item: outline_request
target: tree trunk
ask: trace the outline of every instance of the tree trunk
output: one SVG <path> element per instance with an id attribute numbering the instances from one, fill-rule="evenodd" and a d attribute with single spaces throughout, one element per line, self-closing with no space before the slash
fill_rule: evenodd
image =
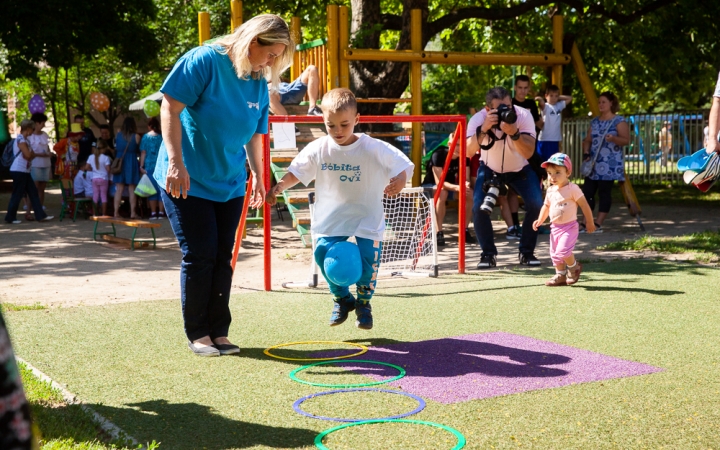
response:
<path id="1" fill-rule="evenodd" d="M 69 102 L 69 94 L 68 71 L 70 69 L 64 68 L 64 83 L 65 89 L 64 96 L 66 113 L 67 121 L 68 133 L 71 129 L 71 125 L 72 121 Z"/>
<path id="2" fill-rule="evenodd" d="M 56 106 L 58 90 L 58 78 L 59 68 L 54 68 L 54 84 L 52 93 L 50 96 L 51 108 L 53 119 L 55 134 L 55 142 L 58 142 L 60 139 L 60 133 L 59 122 L 57 114 L 57 110 Z"/>
<path id="3" fill-rule="evenodd" d="M 351 85 L 357 97 L 362 98 L 374 97 L 389 98 L 400 98 L 410 83 L 410 64 L 390 61 L 351 61 L 350 66 L 350 73 Z M 381 21 L 381 15 L 380 2 L 373 0 L 352 0 L 351 46 L 355 48 L 372 49 L 378 49 L 380 45 L 381 27 L 377 26 Z M 428 8 L 428 0 L 404 0 L 404 9 L 402 15 L 403 26 L 396 49 L 410 49 L 410 11 L 415 8 L 423 10 L 423 27 L 426 23 Z M 359 105 L 359 113 L 367 115 L 392 115 L 396 104 L 392 103 L 371 103 Z M 377 130 L 384 128 L 376 125 L 369 128 Z M 428 42 L 423 36 L 423 46 Z"/>

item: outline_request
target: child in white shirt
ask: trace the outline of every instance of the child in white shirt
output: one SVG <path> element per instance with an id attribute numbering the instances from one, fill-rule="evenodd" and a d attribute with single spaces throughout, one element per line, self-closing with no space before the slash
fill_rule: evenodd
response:
<path id="1" fill-rule="evenodd" d="M 561 113 L 572 100 L 572 96 L 566 95 L 561 95 L 558 86 L 552 85 L 547 88 L 545 100 L 541 97 L 536 97 L 543 115 L 544 124 L 538 138 L 538 145 L 537 150 L 544 162 L 548 160 L 550 156 L 561 151 L 560 146 L 562 139 L 562 120 Z"/>
<path id="2" fill-rule="evenodd" d="M 316 199 L 312 227 L 313 238 L 317 239 L 314 257 L 334 296 L 334 307 L 330 321 L 331 326 L 339 325 L 346 320 L 350 311 L 355 310 L 357 328 L 370 330 L 373 325 L 370 301 L 374 292 L 382 248 L 384 225 L 383 195 L 396 196 L 404 187 L 408 178 L 412 176 L 414 165 L 401 151 L 386 143 L 362 134 L 354 135 L 353 130 L 359 119 L 355 97 L 349 89 L 339 88 L 330 91 L 324 95 L 321 106 L 328 135 L 314 141 L 304 148 L 292 162 L 287 173 L 269 192 L 267 201 L 271 205 L 275 203 L 277 195 L 300 182 L 306 185 L 315 180 Z M 329 279 L 324 270 L 325 255 L 334 243 L 347 240 L 351 236 L 355 237 L 362 260 L 362 275 L 357 284 L 357 299 L 349 292 L 349 287 L 336 285 Z"/>

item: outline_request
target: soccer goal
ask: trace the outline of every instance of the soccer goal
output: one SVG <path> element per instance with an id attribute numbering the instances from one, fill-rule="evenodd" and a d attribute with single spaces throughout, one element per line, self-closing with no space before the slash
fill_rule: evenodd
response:
<path id="1" fill-rule="evenodd" d="M 426 196 L 422 187 L 403 189 L 399 194 L 391 197 L 385 195 L 383 202 L 385 217 L 385 227 L 379 272 L 377 276 L 385 278 L 395 276 L 410 277 L 414 276 L 425 277 L 438 275 L 438 271 L 435 216 L 432 199 Z M 314 287 L 325 281 L 320 275 L 319 268 L 312 257 L 310 271 L 310 277 L 307 281 L 282 283 L 284 288 L 307 287 Z M 314 193 L 309 193 L 309 200 L 311 216 L 315 209 Z M 316 243 L 313 239 L 313 254 Z"/>

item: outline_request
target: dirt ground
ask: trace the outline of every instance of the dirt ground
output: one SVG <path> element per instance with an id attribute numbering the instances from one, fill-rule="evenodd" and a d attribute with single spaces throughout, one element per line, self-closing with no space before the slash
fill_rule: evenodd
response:
<path id="1" fill-rule="evenodd" d="M 0 301 L 23 305 L 38 303 L 54 307 L 59 307 L 179 298 L 179 274 L 180 252 L 167 220 L 157 229 L 158 249 L 133 251 L 103 242 L 92 242 L 94 221 L 79 218 L 74 224 L 71 219 L 58 220 L 61 198 L 59 189 L 47 191 L 46 202 L 48 213 L 57 216 L 51 222 L 25 222 L 16 226 L 0 222 Z M 272 214 L 272 289 L 282 289 L 282 282 L 307 280 L 309 276 L 311 251 L 303 246 L 287 212 L 283 221 L 278 220 L 277 213 Z M 696 208 L 644 206 L 643 221 L 647 233 L 657 236 L 673 236 L 718 228 L 720 209 L 703 210 Z M 603 252 L 596 250 L 596 246 L 641 235 L 637 222 L 629 215 L 626 206 L 615 204 L 601 234 L 581 235 L 576 249 L 578 258 L 586 260 L 649 256 L 635 252 Z M 250 225 L 240 253 L 233 281 L 233 294 L 264 289 L 262 228 Z M 457 226 L 445 229 L 448 244 L 439 251 L 440 275 L 456 273 L 458 259 Z M 505 225 L 501 222 L 494 222 L 499 253 L 498 270 L 517 265 L 517 242 L 504 239 Z M 473 273 L 481 252 L 475 242 L 466 246 L 466 270 Z M 550 267 L 547 235 L 540 235 L 536 252 L 544 267 Z M 1 193 L 0 198 L 0 213 L 4 217 L 10 193 Z M 118 236 L 130 237 L 131 229 L 119 226 Z M 445 223 L 457 220 L 450 211 Z M 149 231 L 140 229 L 138 236 Z M 670 257 L 682 260 L 683 255 Z"/>

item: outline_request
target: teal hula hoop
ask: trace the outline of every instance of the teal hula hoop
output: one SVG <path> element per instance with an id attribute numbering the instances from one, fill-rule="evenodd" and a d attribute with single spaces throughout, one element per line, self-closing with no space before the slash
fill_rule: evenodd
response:
<path id="1" fill-rule="evenodd" d="M 389 383 L 404 377 L 407 373 L 402 367 L 389 363 L 379 361 L 365 360 L 354 360 L 342 359 L 340 360 L 322 361 L 306 365 L 293 370 L 289 375 L 290 379 L 300 383 L 306 384 L 319 387 L 342 388 L 365 387 Z M 381 365 L 391 367 L 399 371 L 398 375 L 390 379 L 373 382 L 353 384 L 334 384 L 316 383 L 303 380 L 297 378 L 296 374 L 302 371 L 315 366 L 331 364 L 335 364 L 337 363 L 363 363 Z"/>
<path id="2" fill-rule="evenodd" d="M 316 437 L 314 443 L 317 448 L 323 450 L 331 450 L 322 443 L 322 441 L 327 435 L 345 428 L 376 423 L 406 423 L 424 425 L 442 429 L 451 433 L 457 438 L 457 444 L 450 450 L 460 450 L 466 445 L 466 438 L 458 431 L 450 427 L 440 424 L 432 422 L 415 420 L 401 419 L 376 419 L 374 420 L 370 420 L 358 422 L 354 422 L 340 425 L 322 432 Z"/>

